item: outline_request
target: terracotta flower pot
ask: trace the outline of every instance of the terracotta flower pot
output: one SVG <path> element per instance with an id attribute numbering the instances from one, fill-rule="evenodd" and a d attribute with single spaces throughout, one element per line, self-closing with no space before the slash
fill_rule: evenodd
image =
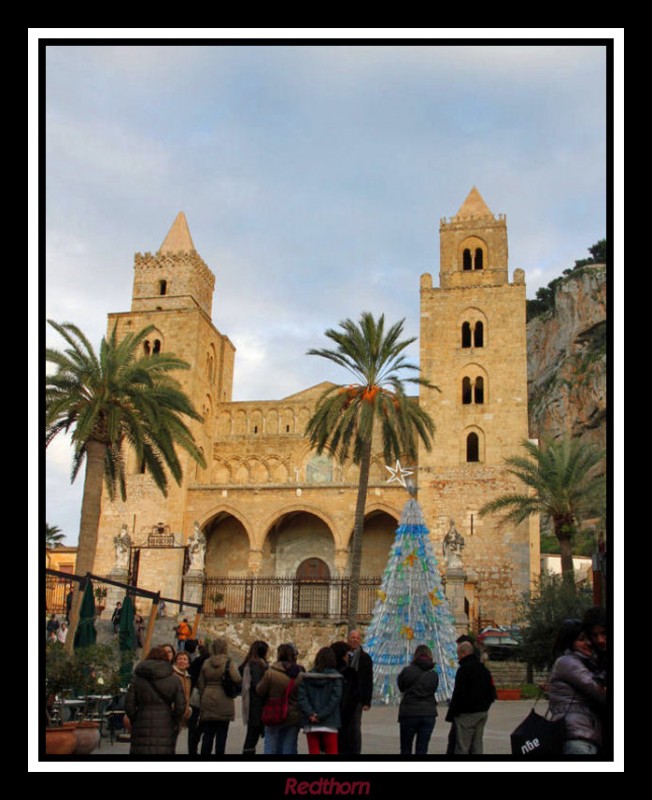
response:
<path id="1" fill-rule="evenodd" d="M 75 755 L 85 755 L 91 753 L 98 747 L 100 740 L 100 726 L 99 722 L 91 721 L 79 721 L 74 729 L 76 740 L 76 746 L 74 752 Z"/>
<path id="2" fill-rule="evenodd" d="M 522 695 L 520 688 L 500 688 L 496 690 L 498 700 L 520 700 Z"/>
<path id="3" fill-rule="evenodd" d="M 73 753 L 77 744 L 77 740 L 73 729 L 69 727 L 55 727 L 51 728 L 46 728 L 46 753 L 49 755 L 69 755 Z"/>

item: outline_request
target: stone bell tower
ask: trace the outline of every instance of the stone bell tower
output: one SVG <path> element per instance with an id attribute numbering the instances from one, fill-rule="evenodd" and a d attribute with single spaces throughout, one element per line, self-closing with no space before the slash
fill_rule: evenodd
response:
<path id="1" fill-rule="evenodd" d="M 472 580 L 466 586 L 466 599 L 469 615 L 510 620 L 510 608 L 529 587 L 532 575 L 538 572 L 538 520 L 515 527 L 498 527 L 498 520 L 479 516 L 479 507 L 496 496 L 518 488 L 503 469 L 503 458 L 521 453 L 521 442 L 528 437 L 527 390 L 527 363 L 524 270 L 516 269 L 509 283 L 507 228 L 505 215 L 494 215 L 474 186 L 455 216 L 440 221 L 440 267 L 439 288 L 434 288 L 431 274 L 421 276 L 421 318 L 420 357 L 422 373 L 442 391 L 420 390 L 420 405 L 433 416 L 436 426 L 433 451 L 420 450 L 420 499 L 430 520 L 437 519 L 437 538 L 441 540 L 452 519 L 466 541 L 464 567 Z"/>
<path id="2" fill-rule="evenodd" d="M 231 341 L 214 326 L 211 317 L 215 276 L 196 250 L 184 215 L 180 211 L 157 252 L 135 253 L 131 311 L 108 314 L 108 330 L 117 325 L 118 336 L 137 332 L 150 325 L 154 328 L 143 345 L 143 355 L 169 351 L 190 364 L 190 369 L 174 374 L 196 409 L 203 416 L 203 422 L 188 422 L 195 440 L 202 449 L 210 466 L 214 432 L 215 407 L 219 402 L 231 402 L 235 349 Z M 113 538 L 125 524 L 135 546 L 140 546 L 154 530 L 165 529 L 180 548 L 192 534 L 194 517 L 187 505 L 188 487 L 207 482 L 210 470 L 203 470 L 184 452 L 179 452 L 183 470 L 183 484 L 179 486 L 170 479 L 168 497 L 163 496 L 150 476 L 142 471 L 132 452 L 127 458 L 127 502 L 103 500 L 95 572 L 109 573 L 113 563 Z M 183 550 L 152 550 L 141 553 L 139 570 L 152 574 L 152 584 L 166 588 L 170 596 L 179 597 Z"/>

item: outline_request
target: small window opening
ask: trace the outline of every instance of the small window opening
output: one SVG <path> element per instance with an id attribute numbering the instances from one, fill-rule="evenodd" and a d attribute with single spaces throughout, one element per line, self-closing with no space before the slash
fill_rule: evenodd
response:
<path id="1" fill-rule="evenodd" d="M 467 436 L 466 448 L 467 462 L 479 462 L 479 436 L 473 432 Z"/>
<path id="2" fill-rule="evenodd" d="M 471 348 L 471 328 L 470 323 L 464 322 L 462 326 L 462 348 Z"/>
<path id="3" fill-rule="evenodd" d="M 286 432 L 290 433 L 290 426 L 288 425 L 286 425 Z"/>
<path id="4" fill-rule="evenodd" d="M 474 331 L 474 347 L 478 348 L 483 347 L 483 323 L 480 321 L 478 321 L 475 326 Z"/>
<path id="5" fill-rule="evenodd" d="M 143 344 L 143 346 L 144 352 L 146 356 L 150 355 L 151 351 L 151 345 L 149 341 L 150 340 L 145 340 Z"/>
<path id="6" fill-rule="evenodd" d="M 463 379 L 462 394 L 462 400 L 463 404 L 472 404 L 472 389 L 471 382 L 470 378 L 466 377 Z"/>
<path id="7" fill-rule="evenodd" d="M 157 340 L 154 341 L 153 352 L 155 354 L 160 352 L 161 348 L 161 341 L 157 339 Z"/>
<path id="8" fill-rule="evenodd" d="M 477 404 L 484 404 L 484 382 L 482 377 L 477 377 L 474 384 L 474 402 Z"/>
<path id="9" fill-rule="evenodd" d="M 481 248 L 476 248 L 475 253 L 474 266 L 475 270 L 483 270 L 483 252 Z"/>
<path id="10" fill-rule="evenodd" d="M 167 291 L 167 281 L 165 280 L 160 280 L 159 283 L 159 293 L 161 296 L 166 295 Z"/>
<path id="11" fill-rule="evenodd" d="M 472 258 L 470 249 L 466 248 L 463 253 L 463 270 L 468 271 L 472 270 Z"/>

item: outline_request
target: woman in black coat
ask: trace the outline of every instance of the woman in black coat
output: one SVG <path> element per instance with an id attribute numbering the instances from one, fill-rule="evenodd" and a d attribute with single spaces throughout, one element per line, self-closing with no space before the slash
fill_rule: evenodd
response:
<path id="1" fill-rule="evenodd" d="M 186 707 L 186 701 L 182 684 L 173 673 L 173 669 L 163 648 L 157 647 L 152 649 L 145 659 L 136 666 L 131 684 L 126 695 L 125 710 L 132 725 L 130 755 L 165 755 L 174 754 L 178 728 Z"/>
<path id="2" fill-rule="evenodd" d="M 263 675 L 269 666 L 267 659 L 269 646 L 265 641 L 257 640 L 252 644 L 244 662 L 240 665 L 239 670 L 243 678 L 242 685 L 242 718 L 247 727 L 246 737 L 243 746 L 243 754 L 255 754 L 257 741 L 264 735 L 264 727 L 261 720 L 261 716 L 264 703 L 264 699 L 257 694 L 255 689 Z"/>
<path id="3" fill-rule="evenodd" d="M 427 754 L 429 742 L 434 729 L 437 715 L 437 706 L 435 695 L 439 681 L 431 650 L 426 645 L 420 645 L 416 648 L 412 663 L 402 670 L 397 679 L 398 688 L 403 694 L 399 707 L 400 744 L 401 755 L 411 755 L 413 743 L 416 737 L 415 755 Z"/>
<path id="4" fill-rule="evenodd" d="M 337 641 L 330 646 L 336 657 L 336 668 L 342 676 L 344 681 L 342 697 L 340 705 L 341 724 L 338 734 L 338 754 L 356 754 L 355 742 L 356 722 L 355 716 L 356 708 L 360 701 L 358 674 L 350 665 L 350 645 L 345 641 Z"/>

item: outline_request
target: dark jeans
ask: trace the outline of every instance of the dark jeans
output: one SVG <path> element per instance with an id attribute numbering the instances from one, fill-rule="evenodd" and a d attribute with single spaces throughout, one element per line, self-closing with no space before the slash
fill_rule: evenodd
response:
<path id="1" fill-rule="evenodd" d="M 399 719 L 400 729 L 400 751 L 401 755 L 411 755 L 413 743 L 416 737 L 415 755 L 423 755 L 427 754 L 430 739 L 435 726 L 436 717 L 432 716 L 412 716 Z"/>
<path id="2" fill-rule="evenodd" d="M 201 755 L 211 755 L 213 748 L 213 742 L 215 742 L 215 754 L 225 754 L 225 749 L 229 725 L 229 721 L 204 721 L 201 726 L 202 732 Z"/>
<path id="3" fill-rule="evenodd" d="M 247 728 L 245 740 L 243 746 L 243 754 L 254 754 L 256 751 L 256 744 L 263 734 L 264 729 L 262 725 L 253 725 L 249 724 Z"/>
<path id="4" fill-rule="evenodd" d="M 200 712 L 198 707 L 193 707 L 191 716 L 188 721 L 188 753 L 191 755 L 197 755 L 201 734 L 201 727 L 199 723 L 199 714 Z"/>

